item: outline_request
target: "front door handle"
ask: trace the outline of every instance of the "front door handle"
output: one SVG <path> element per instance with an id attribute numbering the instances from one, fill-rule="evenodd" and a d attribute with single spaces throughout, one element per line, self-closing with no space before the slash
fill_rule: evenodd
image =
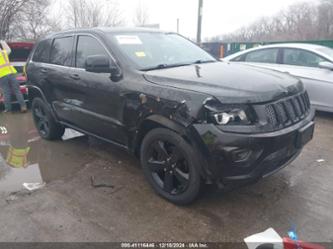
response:
<path id="1" fill-rule="evenodd" d="M 41 68 L 41 72 L 43 73 L 47 73 L 49 71 L 45 68 Z"/>
<path id="2" fill-rule="evenodd" d="M 75 80 L 80 80 L 80 76 L 77 74 L 74 74 L 70 75 L 70 77 L 71 78 Z"/>

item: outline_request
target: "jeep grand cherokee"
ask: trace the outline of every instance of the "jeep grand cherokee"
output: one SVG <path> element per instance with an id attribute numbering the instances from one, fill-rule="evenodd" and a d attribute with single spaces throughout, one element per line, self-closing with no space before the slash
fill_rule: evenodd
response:
<path id="1" fill-rule="evenodd" d="M 148 181 L 157 193 L 172 202 L 179 204 L 189 203 L 196 198 L 203 183 L 217 183 L 222 186 L 251 182 L 274 173 L 295 159 L 303 147 L 313 137 L 314 123 L 314 112 L 310 105 L 308 96 L 300 81 L 288 75 L 264 69 L 218 61 L 193 43 L 177 34 L 145 29 L 129 29 L 93 28 L 95 29 L 75 30 L 53 34 L 39 41 L 28 62 L 27 71 L 33 118 L 40 135 L 47 140 L 60 139 L 66 127 L 71 128 L 117 145 L 131 152 L 140 158 L 143 171 Z"/>

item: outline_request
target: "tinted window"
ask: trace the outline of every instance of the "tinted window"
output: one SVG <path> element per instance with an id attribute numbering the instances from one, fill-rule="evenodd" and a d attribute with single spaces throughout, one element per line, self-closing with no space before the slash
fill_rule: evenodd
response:
<path id="1" fill-rule="evenodd" d="M 32 60 L 36 62 L 42 62 L 46 63 L 50 60 L 49 59 L 51 44 L 51 40 L 43 40 L 38 44 L 33 56 Z"/>
<path id="2" fill-rule="evenodd" d="M 76 60 L 76 67 L 80 68 L 84 68 L 86 59 L 88 56 L 97 55 L 103 55 L 108 56 L 104 48 L 103 47 L 96 39 L 89 36 L 79 36 L 77 45 Z"/>
<path id="3" fill-rule="evenodd" d="M 277 63 L 278 51 L 278 49 L 262 49 L 264 50 L 260 50 L 253 52 L 251 52 L 246 55 L 245 60 L 246 62 L 250 62 L 267 63 Z"/>
<path id="4" fill-rule="evenodd" d="M 66 66 L 70 66 L 71 64 L 72 49 L 73 41 L 73 37 L 66 37 L 62 38 L 56 38 L 53 43 L 51 51 L 50 63 L 60 65 Z"/>
<path id="5" fill-rule="evenodd" d="M 284 64 L 293 65 L 309 67 L 318 67 L 319 63 L 327 60 L 313 53 L 304 50 L 296 49 L 284 49 L 283 65 Z"/>

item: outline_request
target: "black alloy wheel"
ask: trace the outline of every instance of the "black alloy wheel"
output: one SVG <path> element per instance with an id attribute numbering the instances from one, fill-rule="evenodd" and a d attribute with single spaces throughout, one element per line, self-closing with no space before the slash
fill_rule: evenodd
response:
<path id="1" fill-rule="evenodd" d="M 178 204 L 188 204 L 191 202 L 198 196 L 201 185 L 201 177 L 199 172 L 200 162 L 198 156 L 193 147 L 178 134 L 170 130 L 163 128 L 158 128 L 149 132 L 145 137 L 142 143 L 141 150 L 141 162 L 146 178 L 158 194 L 172 202 Z"/>
<path id="2" fill-rule="evenodd" d="M 35 105 L 33 109 L 32 109 L 36 125 L 36 127 L 39 132 L 43 137 L 47 136 L 48 133 L 49 135 L 50 130 L 49 123 L 44 107 L 40 105 Z"/>
<path id="3" fill-rule="evenodd" d="M 34 98 L 32 102 L 32 113 L 34 122 L 37 129 L 41 137 L 48 140 L 54 140 L 59 139 L 63 136 L 65 129 L 64 127 L 55 121 L 50 112 L 44 101 L 40 98 Z"/>
<path id="4" fill-rule="evenodd" d="M 158 140 L 151 144 L 149 152 L 149 158 L 147 163 L 151 172 L 153 178 L 159 186 L 161 188 L 165 191 L 170 194 L 175 195 L 179 194 L 185 191 L 188 187 L 190 179 L 190 174 L 187 160 L 183 156 L 177 146 L 166 141 Z"/>

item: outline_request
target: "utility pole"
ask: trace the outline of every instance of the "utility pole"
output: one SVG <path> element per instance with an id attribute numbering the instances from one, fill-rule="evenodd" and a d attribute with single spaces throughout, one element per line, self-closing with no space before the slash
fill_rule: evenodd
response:
<path id="1" fill-rule="evenodd" d="M 197 42 L 200 46 L 201 42 L 201 37 L 202 27 L 202 23 L 203 7 L 203 0 L 199 0 L 198 16 L 197 33 Z"/>
<path id="2" fill-rule="evenodd" d="M 181 19 L 177 18 L 177 33 L 179 33 L 179 28 L 180 20 Z"/>

